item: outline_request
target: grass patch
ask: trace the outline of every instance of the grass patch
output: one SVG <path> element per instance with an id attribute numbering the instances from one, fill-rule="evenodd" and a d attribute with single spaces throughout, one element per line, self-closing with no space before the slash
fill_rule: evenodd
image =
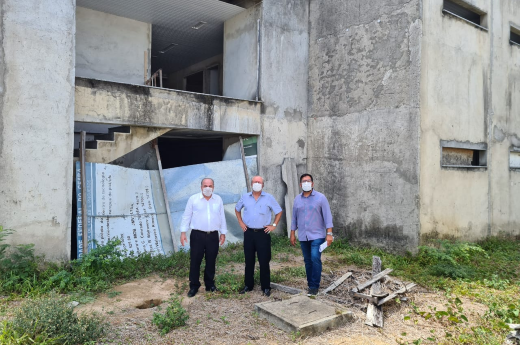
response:
<path id="1" fill-rule="evenodd" d="M 479 319 L 477 327 L 468 327 L 461 315 L 466 316 L 459 303 L 451 307 L 451 312 L 457 311 L 456 315 L 450 315 L 450 310 L 445 310 L 449 316 L 433 311 L 414 312 L 415 319 L 430 316 L 463 321 L 463 323 L 447 324 L 448 331 L 444 340 L 435 339 L 436 343 L 496 343 L 508 333 L 505 323 L 520 323 L 520 240 L 506 237 L 493 237 L 477 243 L 469 243 L 435 240 L 420 248 L 416 255 L 408 254 L 400 255 L 392 254 L 376 248 L 354 247 L 345 240 L 338 239 L 326 250 L 328 255 L 333 257 L 338 266 L 354 264 L 370 270 L 373 255 L 381 257 L 384 268 L 394 268 L 393 275 L 445 293 L 455 302 L 461 297 L 468 297 L 489 307 L 487 314 Z M 0 295 L 31 297 L 52 292 L 71 293 L 71 299 L 88 301 L 93 299 L 94 293 L 104 291 L 121 282 L 147 276 L 154 273 L 186 279 L 189 272 L 189 252 L 182 251 L 166 256 L 152 256 L 145 254 L 134 257 L 123 257 L 117 249 L 118 240 L 111 241 L 105 246 L 96 248 L 82 259 L 59 265 L 55 264 L 41 265 L 42 259 L 35 256 L 32 245 L 23 245 L 12 247 L 2 242 L 13 232 L 0 227 Z M 237 293 L 243 286 L 243 271 L 244 257 L 242 244 L 230 244 L 220 250 L 218 254 L 216 284 L 222 293 L 214 297 L 238 297 Z M 291 247 L 288 237 L 272 235 L 272 259 L 283 261 L 301 253 L 299 246 Z M 297 278 L 305 278 L 305 270 L 302 261 L 301 266 L 280 269 L 271 273 L 272 282 L 282 282 Z M 26 341 L 27 335 L 20 331 L 2 327 L 3 337 L 14 343 Z M 39 339 L 39 343 L 54 342 L 50 335 L 47 339 Z M 259 285 L 259 271 L 255 270 L 255 285 Z M 119 292 L 108 292 L 109 296 L 115 298 Z M 6 312 L 0 304 L 0 315 Z M 178 289 L 184 292 L 184 287 Z"/>
<path id="2" fill-rule="evenodd" d="M 94 343 L 104 335 L 107 329 L 107 325 L 102 318 L 94 314 L 85 314 L 79 315 L 75 313 L 67 300 L 56 296 L 52 296 L 44 298 L 31 300 L 26 300 L 20 307 L 15 310 L 12 318 L 8 320 L 4 320 L 0 328 L 0 344 L 65 344 L 69 345 Z"/>

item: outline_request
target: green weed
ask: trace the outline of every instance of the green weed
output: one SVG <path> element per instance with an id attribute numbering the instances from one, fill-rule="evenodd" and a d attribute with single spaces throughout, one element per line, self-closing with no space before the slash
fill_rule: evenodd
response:
<path id="1" fill-rule="evenodd" d="M 181 303 L 182 299 L 177 296 L 169 299 L 169 304 L 164 314 L 156 312 L 154 312 L 152 322 L 160 330 L 160 334 L 164 335 L 171 331 L 172 329 L 186 325 L 186 323 L 189 318 L 187 311 L 182 307 Z M 158 309 L 160 312 L 161 308 L 159 305 Z"/>
<path id="2" fill-rule="evenodd" d="M 93 343 L 104 335 L 107 329 L 107 325 L 102 318 L 94 314 L 87 314 L 77 315 L 66 299 L 54 296 L 46 298 L 27 300 L 18 308 L 14 312 L 12 319 L 5 321 L 2 327 L 2 336 L 7 341 L 15 343 L 50 344 L 82 344 Z"/>

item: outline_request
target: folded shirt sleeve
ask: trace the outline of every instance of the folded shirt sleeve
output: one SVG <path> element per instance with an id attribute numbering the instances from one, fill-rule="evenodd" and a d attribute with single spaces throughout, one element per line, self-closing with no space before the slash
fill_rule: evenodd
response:
<path id="1" fill-rule="evenodd" d="M 281 212 L 282 210 L 282 208 L 281 207 L 273 196 L 271 196 L 271 208 L 275 215 Z"/>
<path id="2" fill-rule="evenodd" d="M 244 195 L 242 195 L 240 199 L 237 203 L 235 207 L 236 212 L 237 211 L 240 211 L 244 206 Z"/>

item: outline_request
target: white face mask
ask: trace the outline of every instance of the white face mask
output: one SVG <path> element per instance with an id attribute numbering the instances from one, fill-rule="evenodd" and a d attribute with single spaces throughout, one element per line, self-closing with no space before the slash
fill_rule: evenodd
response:
<path id="1" fill-rule="evenodd" d="M 311 191 L 312 189 L 312 182 L 303 182 L 302 185 L 302 190 L 306 192 Z"/>
<path id="2" fill-rule="evenodd" d="M 262 184 L 258 183 L 253 183 L 253 186 L 252 184 L 253 191 L 258 192 L 262 190 Z"/>
<path id="3" fill-rule="evenodd" d="M 204 187 L 202 193 L 203 191 L 204 196 L 209 197 L 212 195 L 213 189 L 210 187 Z"/>

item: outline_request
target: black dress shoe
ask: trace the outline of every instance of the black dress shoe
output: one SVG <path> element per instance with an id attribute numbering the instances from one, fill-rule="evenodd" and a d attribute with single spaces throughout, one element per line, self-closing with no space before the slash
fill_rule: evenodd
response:
<path id="1" fill-rule="evenodd" d="M 318 295 L 319 292 L 317 288 L 309 288 L 308 291 L 307 296 L 314 296 Z"/>
<path id="2" fill-rule="evenodd" d="M 244 293 L 248 292 L 253 290 L 247 286 L 246 286 L 238 293 L 241 294 L 246 294 Z"/>
<path id="3" fill-rule="evenodd" d="M 267 296 L 268 298 L 271 294 L 271 289 L 264 289 L 263 291 L 263 295 Z"/>
<path id="4" fill-rule="evenodd" d="M 214 285 L 210 288 L 206 288 L 206 291 L 209 292 L 218 292 L 218 290 L 216 286 Z"/>
<path id="5" fill-rule="evenodd" d="M 187 296 L 191 298 L 192 297 L 193 297 L 197 294 L 198 290 L 199 289 L 193 288 L 191 289 L 190 289 L 187 295 Z"/>

